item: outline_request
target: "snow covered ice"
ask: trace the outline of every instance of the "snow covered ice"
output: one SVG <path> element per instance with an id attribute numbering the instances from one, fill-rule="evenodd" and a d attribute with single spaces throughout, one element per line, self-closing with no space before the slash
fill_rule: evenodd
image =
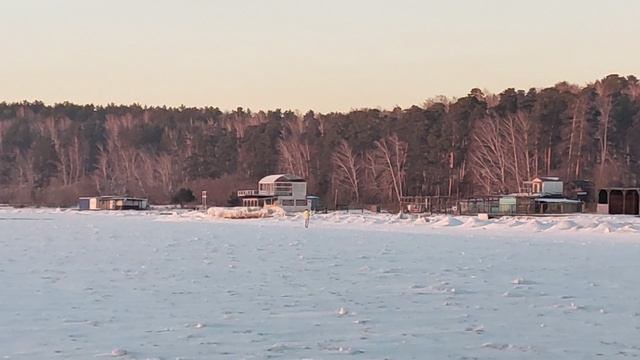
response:
<path id="1" fill-rule="evenodd" d="M 0 218 L 0 359 L 84 359 L 99 358 L 132 359 L 327 359 L 331 358 L 366 359 L 610 359 L 640 356 L 640 218 L 584 215 L 559 218 L 507 218 L 485 221 L 474 218 L 441 216 L 424 219 L 386 214 L 356 214 L 336 213 L 312 216 L 310 229 L 304 230 L 301 216 L 229 221 L 198 213 L 115 212 L 111 213 L 21 209 L 3 209 Z"/>

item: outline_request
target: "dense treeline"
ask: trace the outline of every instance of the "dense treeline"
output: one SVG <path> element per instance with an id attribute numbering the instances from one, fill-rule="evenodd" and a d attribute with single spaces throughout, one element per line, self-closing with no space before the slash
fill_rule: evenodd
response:
<path id="1" fill-rule="evenodd" d="M 154 203 L 166 203 L 179 188 L 207 189 L 214 203 L 224 204 L 237 187 L 254 187 L 257 180 L 267 174 L 281 172 L 296 173 L 309 179 L 310 192 L 321 196 L 328 206 L 356 203 L 396 204 L 403 195 L 440 195 L 463 196 L 520 190 L 521 182 L 537 175 L 557 175 L 567 181 L 589 179 L 597 186 L 615 185 L 638 186 L 640 171 L 640 84 L 635 77 L 610 76 L 583 87 L 562 82 L 551 88 L 523 90 L 507 89 L 498 95 L 484 94 L 477 88 L 461 99 L 436 98 L 411 108 L 386 111 L 369 109 L 338 113 L 320 114 L 310 111 L 304 114 L 281 110 L 252 112 L 241 108 L 227 113 L 213 108 L 74 105 L 66 103 L 49 106 L 40 102 L 0 103 L 0 202 L 25 204 L 71 205 L 78 195 L 109 194 L 129 194 L 150 197 Z"/>

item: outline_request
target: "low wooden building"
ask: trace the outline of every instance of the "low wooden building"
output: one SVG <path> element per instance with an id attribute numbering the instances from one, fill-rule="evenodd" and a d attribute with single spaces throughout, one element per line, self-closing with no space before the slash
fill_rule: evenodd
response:
<path id="1" fill-rule="evenodd" d="M 79 210 L 145 210 L 149 208 L 148 199 L 125 196 L 99 196 L 97 197 L 80 197 L 79 199 L 78 206 Z"/>
<path id="2" fill-rule="evenodd" d="M 640 215 L 640 188 L 633 188 L 614 187 L 610 188 L 604 188 L 599 190 L 598 194 L 597 213 L 604 214 L 615 214 Z"/>
<path id="3" fill-rule="evenodd" d="M 308 195 L 307 198 L 309 209 L 313 211 L 318 211 L 320 210 L 322 205 L 321 206 L 320 198 L 317 196 Z"/>
<path id="4" fill-rule="evenodd" d="M 563 198 L 534 198 L 534 210 L 533 214 L 556 214 L 579 213 L 583 211 L 583 203 L 582 201 Z"/>
<path id="5" fill-rule="evenodd" d="M 523 186 L 524 192 L 512 194 L 475 197 L 468 199 L 459 201 L 459 213 L 465 215 L 487 214 L 491 216 L 518 215 L 544 215 L 555 214 L 578 213 L 583 211 L 583 202 L 579 200 L 568 199 L 563 196 L 564 189 L 562 181 L 557 177 L 538 177 L 532 180 L 524 182 Z"/>
<path id="6" fill-rule="evenodd" d="M 475 215 L 483 213 L 493 216 L 534 215 L 546 215 L 555 214 L 578 213 L 583 211 L 583 204 L 581 201 L 563 198 L 539 197 L 519 194 L 513 195 L 490 196 L 470 198 L 459 202 L 460 215 Z"/>

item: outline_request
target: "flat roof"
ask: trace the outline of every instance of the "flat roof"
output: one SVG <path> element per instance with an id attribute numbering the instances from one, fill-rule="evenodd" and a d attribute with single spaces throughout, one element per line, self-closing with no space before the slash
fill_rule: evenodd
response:
<path id="1" fill-rule="evenodd" d="M 633 190 L 640 191 L 640 188 L 638 187 L 609 187 L 605 188 L 602 188 L 598 190 L 620 190 L 624 191 Z"/>
<path id="2" fill-rule="evenodd" d="M 89 197 L 79 197 L 79 199 L 96 199 L 107 200 L 111 199 L 116 200 L 132 200 L 145 201 L 149 200 L 146 198 L 142 198 L 126 196 L 91 196 Z"/>
<path id="3" fill-rule="evenodd" d="M 581 201 L 569 199 L 561 198 L 537 198 L 536 197 L 535 202 L 552 203 L 557 203 L 576 204 L 581 203 Z"/>

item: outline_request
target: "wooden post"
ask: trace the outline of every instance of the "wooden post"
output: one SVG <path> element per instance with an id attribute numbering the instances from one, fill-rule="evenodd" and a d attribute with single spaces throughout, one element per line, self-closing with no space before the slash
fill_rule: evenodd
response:
<path id="1" fill-rule="evenodd" d="M 205 212 L 207 211 L 207 191 L 203 190 L 202 193 L 202 205 Z"/>

